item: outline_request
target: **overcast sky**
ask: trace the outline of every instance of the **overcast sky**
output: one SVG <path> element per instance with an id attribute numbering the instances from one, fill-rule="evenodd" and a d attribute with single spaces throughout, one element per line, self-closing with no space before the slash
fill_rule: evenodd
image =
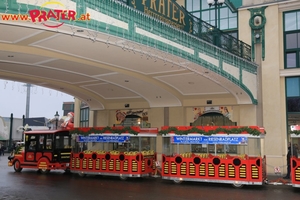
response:
<path id="1" fill-rule="evenodd" d="M 29 117 L 45 117 L 50 119 L 55 117 L 54 116 L 57 110 L 60 116 L 63 116 L 63 112 L 62 108 L 63 102 L 74 102 L 74 97 L 64 93 L 50 89 L 34 85 L 31 87 L 30 98 L 30 104 Z M 0 117 L 10 117 L 11 113 L 13 113 L 14 118 L 21 118 L 26 112 L 26 102 L 27 88 L 24 83 L 12 81 L 4 80 L 0 79 Z"/>

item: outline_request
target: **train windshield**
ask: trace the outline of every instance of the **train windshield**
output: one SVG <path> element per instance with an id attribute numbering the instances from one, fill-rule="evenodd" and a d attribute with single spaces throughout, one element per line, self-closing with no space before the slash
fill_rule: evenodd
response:
<path id="1" fill-rule="evenodd" d="M 37 131 L 30 133 L 30 132 L 25 134 L 25 150 L 28 151 L 35 151 L 33 152 L 42 151 L 52 151 L 58 149 L 70 149 L 71 147 L 71 139 L 68 131 L 64 132 L 46 132 L 48 133 L 42 132 L 38 132 Z"/>

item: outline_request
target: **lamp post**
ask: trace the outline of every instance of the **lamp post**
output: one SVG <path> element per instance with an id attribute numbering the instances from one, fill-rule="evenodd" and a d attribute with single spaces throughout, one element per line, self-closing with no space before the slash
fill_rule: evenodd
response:
<path id="1" fill-rule="evenodd" d="M 213 4 L 215 7 L 215 27 L 217 28 L 218 27 L 217 24 L 217 10 L 218 6 L 222 6 L 222 4 L 226 1 L 224 0 L 207 0 L 208 5 L 211 7 Z"/>
<path id="2" fill-rule="evenodd" d="M 215 8 L 215 27 L 213 31 L 215 32 L 213 32 L 214 34 L 214 44 L 218 46 L 219 46 L 218 37 L 219 39 L 218 30 L 218 19 L 217 21 L 218 17 L 217 15 L 218 11 L 218 9 L 219 5 L 221 8 L 222 4 L 226 1 L 224 0 L 207 0 L 207 2 L 210 8 L 213 4 Z"/>
<path id="3" fill-rule="evenodd" d="M 53 116 L 55 116 L 56 124 L 56 130 L 58 126 L 58 122 L 59 116 L 58 111 L 55 112 L 57 113 Z"/>

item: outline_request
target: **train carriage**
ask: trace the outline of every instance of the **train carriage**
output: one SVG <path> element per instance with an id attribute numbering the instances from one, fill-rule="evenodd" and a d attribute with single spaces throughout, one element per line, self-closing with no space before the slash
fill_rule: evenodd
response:
<path id="1" fill-rule="evenodd" d="M 236 187 L 241 187 L 244 185 L 262 185 L 267 180 L 266 173 L 266 158 L 262 155 L 263 144 L 265 133 L 264 129 L 256 126 L 248 127 L 236 127 L 232 126 L 228 127 L 203 126 L 195 127 L 162 127 L 160 132 L 163 138 L 162 173 L 162 179 L 172 180 L 177 183 L 184 181 L 192 181 L 205 182 L 224 183 L 231 184 Z"/>
<path id="2" fill-rule="evenodd" d="M 109 130 L 105 130 L 105 127 L 93 128 L 93 131 L 89 128 L 81 129 L 80 133 L 89 132 L 94 132 L 88 135 L 76 134 L 76 130 L 72 131 L 74 133 L 72 137 L 76 139 L 76 144 L 72 151 L 70 165 L 70 169 L 72 173 L 77 173 L 81 176 L 88 175 L 101 175 L 118 176 L 124 180 L 130 177 L 141 177 L 150 176 L 155 171 L 156 149 L 156 140 L 158 129 L 156 128 L 149 128 L 131 127 L 132 132 L 126 130 L 122 127 L 113 127 Z"/>
<path id="3" fill-rule="evenodd" d="M 297 187 L 300 188 L 300 158 L 293 156 L 291 159 L 291 165 L 290 163 L 291 169 L 291 184 L 293 187 Z M 291 151 L 299 151 L 300 138 L 300 134 L 290 134 L 290 136 L 291 144 L 295 147 L 291 149 L 293 150 Z M 297 153 L 297 154 L 293 152 L 292 155 L 296 155 L 300 153 Z"/>

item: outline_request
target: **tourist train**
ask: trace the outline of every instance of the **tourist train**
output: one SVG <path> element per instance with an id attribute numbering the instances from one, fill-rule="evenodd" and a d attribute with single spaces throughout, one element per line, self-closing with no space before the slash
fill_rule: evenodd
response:
<path id="1" fill-rule="evenodd" d="M 159 128 L 121 127 L 102 127 L 63 129 L 58 130 L 24 131 L 24 145 L 18 147 L 13 154 L 8 157 L 8 165 L 14 167 L 15 172 L 21 172 L 22 168 L 36 169 L 45 175 L 52 170 L 64 170 L 69 173 L 74 173 L 80 176 L 91 175 L 97 175 L 118 176 L 123 180 L 130 178 L 157 176 L 157 172 L 162 179 L 169 180 L 179 183 L 186 181 L 192 181 L 231 184 L 238 188 L 244 185 L 262 185 L 268 183 L 266 167 L 267 163 L 266 157 L 263 152 L 265 132 L 264 128 L 256 126 L 181 126 L 173 127 L 166 126 Z M 291 163 L 291 179 L 290 184 L 294 187 L 300 187 L 300 159 L 292 156 Z M 291 142 L 300 138 L 298 134 L 290 134 Z"/>

